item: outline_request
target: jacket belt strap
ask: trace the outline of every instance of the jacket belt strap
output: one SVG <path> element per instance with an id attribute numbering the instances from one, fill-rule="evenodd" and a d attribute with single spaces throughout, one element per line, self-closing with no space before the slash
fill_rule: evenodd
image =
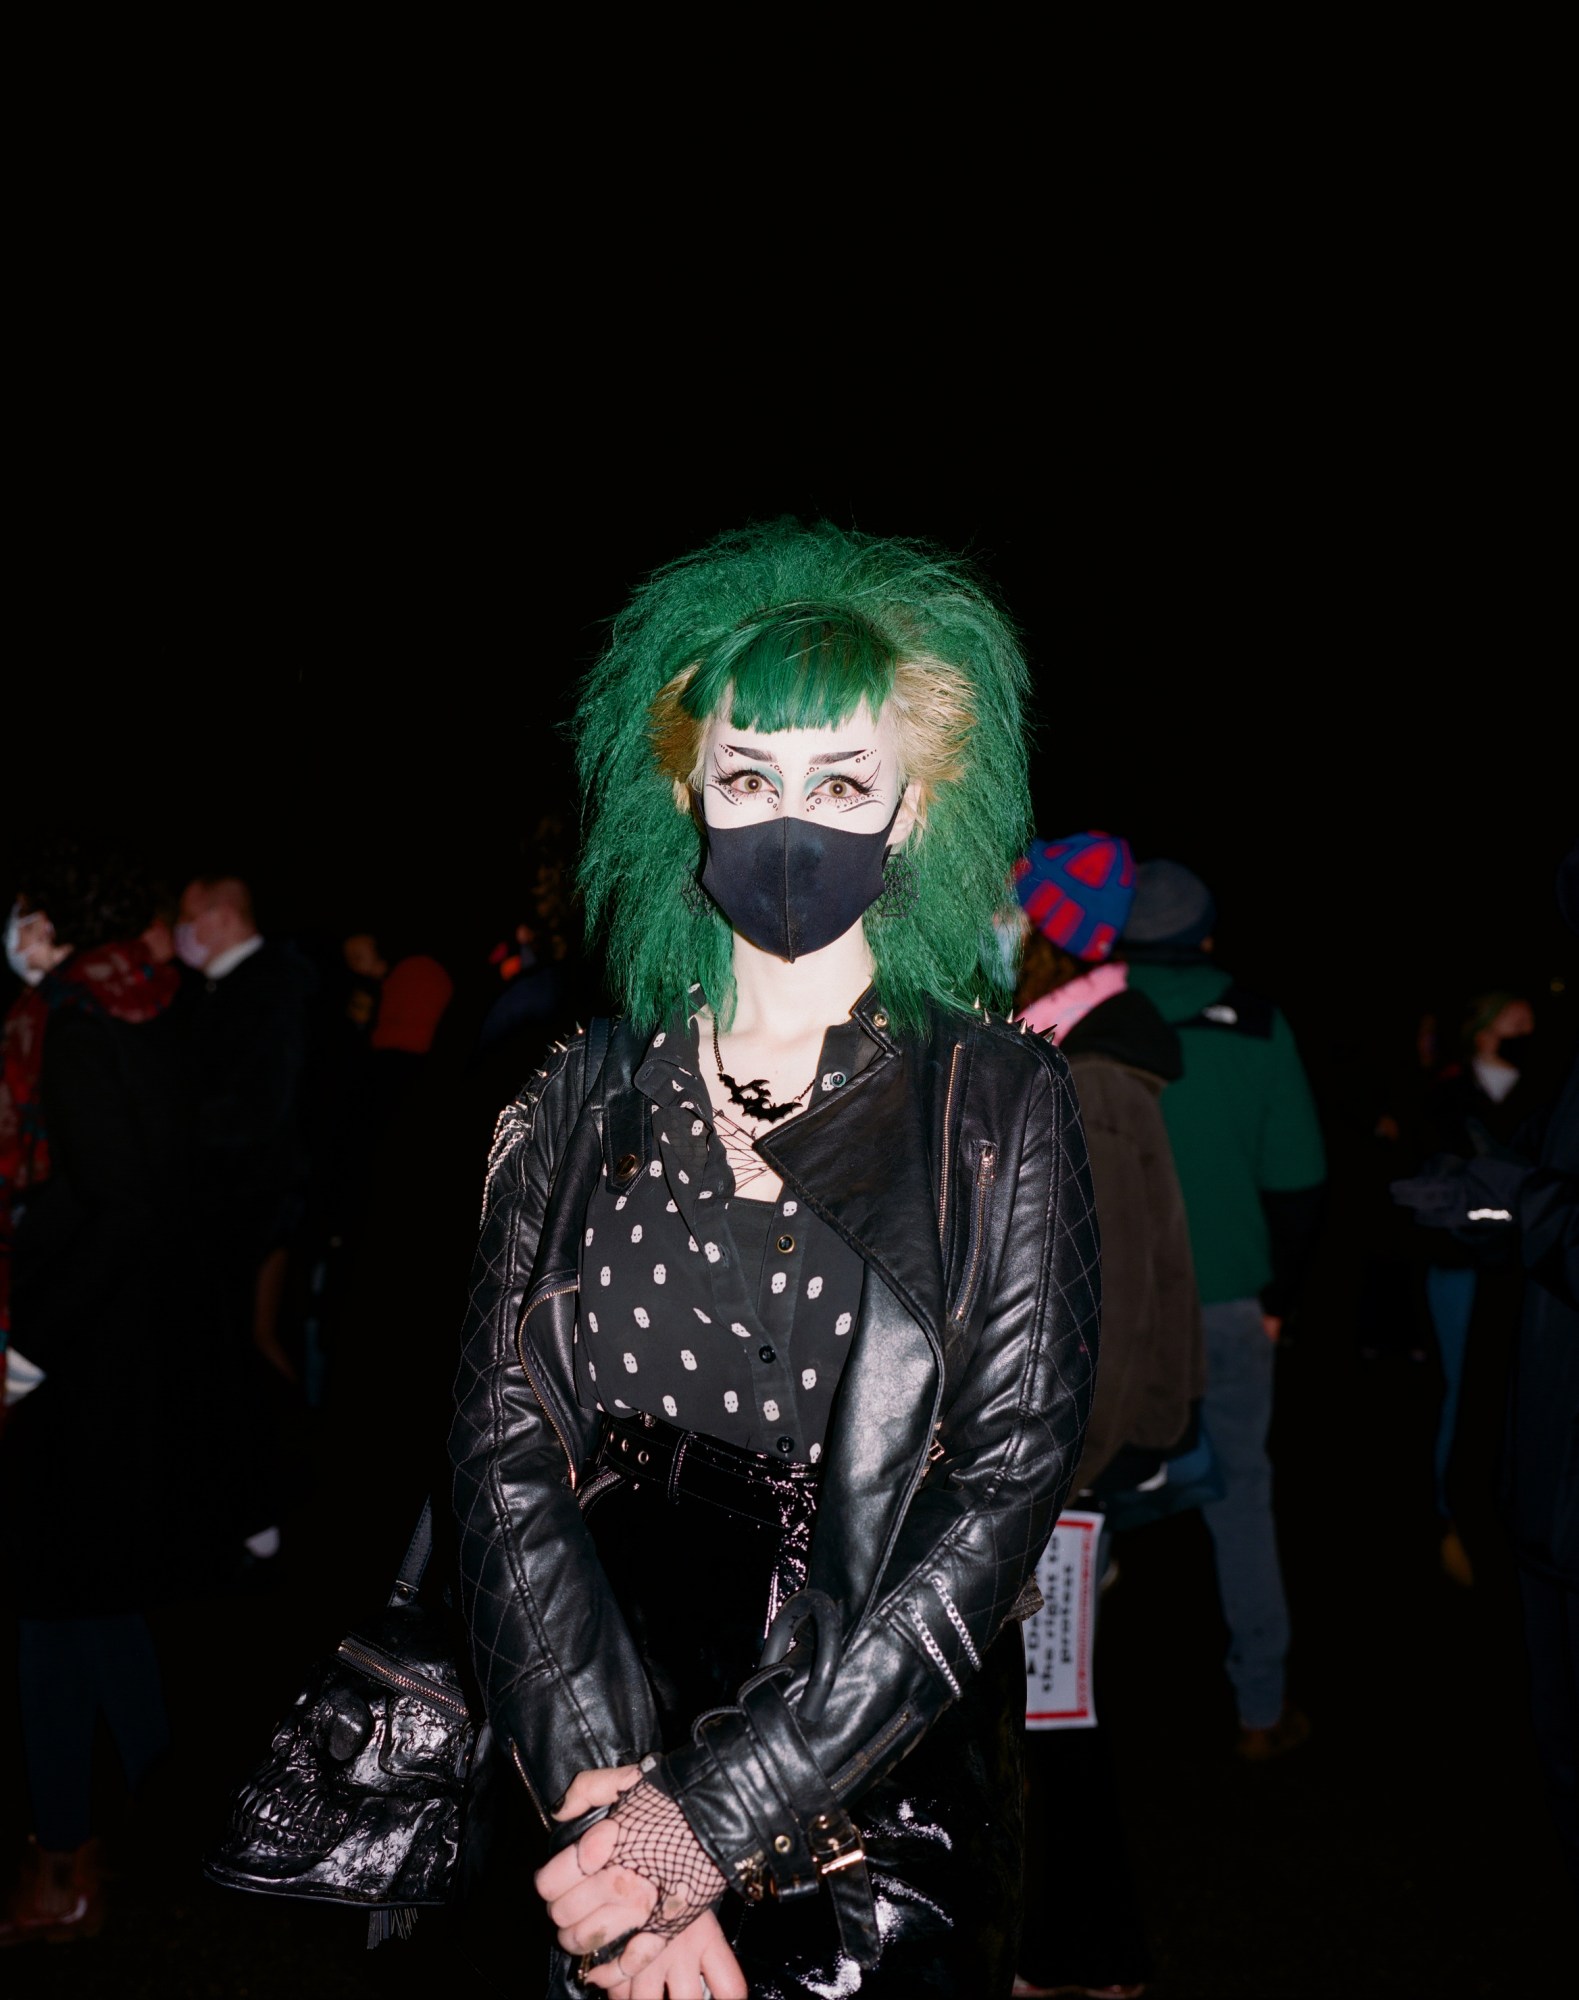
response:
<path id="1" fill-rule="evenodd" d="M 742 1691 L 741 1702 L 762 1755 L 778 1777 L 801 1822 L 813 1872 L 807 1876 L 803 1857 L 795 1852 L 800 1843 L 787 1841 L 788 1855 L 773 1854 L 767 1862 L 774 1892 L 780 1901 L 824 1887 L 829 1894 L 844 1951 L 860 1966 L 869 1970 L 878 1964 L 881 1946 L 874 1898 L 859 1832 L 813 1756 L 793 1714 L 773 1680 L 762 1680 Z"/>

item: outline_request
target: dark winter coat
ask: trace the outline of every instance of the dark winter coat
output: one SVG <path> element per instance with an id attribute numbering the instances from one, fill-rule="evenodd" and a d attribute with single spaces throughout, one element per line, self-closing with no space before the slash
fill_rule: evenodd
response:
<path id="1" fill-rule="evenodd" d="M 11 1331 L 17 1347 L 46 1372 L 42 1383 L 8 1412 L 0 1446 L 7 1577 L 22 1613 L 37 1616 L 93 1615 L 136 1608 L 172 1578 L 180 1537 L 179 1391 L 192 1358 L 183 1342 L 190 1320 L 183 1280 L 189 1265 L 189 1139 L 176 1056 L 175 1010 L 141 1025 L 67 1010 L 52 1016 L 43 1050 L 42 1105 L 51 1151 L 51 1177 L 29 1194 L 15 1234 Z"/>
<path id="2" fill-rule="evenodd" d="M 295 1220 L 306 1179 L 306 1159 L 300 1129 L 299 1098 L 305 1054 L 306 1006 L 313 976 L 305 962 L 287 946 L 268 942 L 219 980 L 191 977 L 182 1005 L 190 1039 L 201 1173 L 197 1193 L 206 1227 L 234 1245 L 240 1259 L 254 1267 L 287 1236 Z"/>
<path id="3" fill-rule="evenodd" d="M 1061 1044 L 1074 1078 L 1090 1157 L 1092 1183 L 1103 1250 L 1102 1349 L 1093 1405 L 1075 1491 L 1093 1484 L 1123 1446 L 1162 1452 L 1179 1441 L 1205 1385 L 1204 1341 L 1186 1212 L 1159 1099 L 1184 1068 L 1179 1037 L 1145 995 L 1131 988 L 1110 997 L 1079 1020 Z"/>

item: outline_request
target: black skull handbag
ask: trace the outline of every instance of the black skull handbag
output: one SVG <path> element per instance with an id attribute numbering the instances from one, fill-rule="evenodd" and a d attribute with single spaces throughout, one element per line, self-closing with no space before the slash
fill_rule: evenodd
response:
<path id="1" fill-rule="evenodd" d="M 442 1606 L 417 1602 L 432 1543 L 432 1502 L 427 1503 L 386 1607 L 320 1664 L 271 1739 L 271 1754 L 234 1794 L 227 1829 L 204 1857 L 204 1873 L 218 1884 L 254 1892 L 358 1905 L 370 1911 L 369 1944 L 409 1932 L 418 1909 L 448 1904 L 461 1844 L 467 1785 L 478 1736 L 455 1661 L 453 1620 Z"/>

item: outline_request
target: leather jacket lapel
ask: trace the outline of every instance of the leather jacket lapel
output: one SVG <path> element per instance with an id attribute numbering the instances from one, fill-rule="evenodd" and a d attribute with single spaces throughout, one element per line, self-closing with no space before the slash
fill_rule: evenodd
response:
<path id="1" fill-rule="evenodd" d="M 887 1563 L 888 1553 L 927 1462 L 927 1450 L 941 1405 L 943 1374 L 934 1339 L 875 1270 L 868 1271 L 860 1316 L 835 1400 L 823 1458 L 822 1500 L 813 1537 L 807 1584 L 825 1591 L 844 1607 L 847 1631 L 860 1619 Z M 930 1411 L 924 1431 L 920 1416 Z"/>
<path id="2" fill-rule="evenodd" d="M 858 1250 L 869 1267 L 861 1312 L 839 1387 L 823 1457 L 823 1492 L 838 1501 L 820 1508 L 807 1581 L 843 1604 L 849 1630 L 868 1605 L 925 1463 L 942 1400 L 945 1297 L 939 1234 L 934 1221 L 937 1212 L 928 1106 L 916 1084 L 930 1064 L 925 1043 L 901 1056 L 893 1042 L 863 1019 L 881 1051 L 847 1086 L 759 1141 L 759 1150 L 785 1182 Z"/>
<path id="3" fill-rule="evenodd" d="M 878 1273 L 923 1328 L 941 1356 L 945 1307 L 943 1272 L 937 1228 L 916 1226 L 919 1217 L 936 1217 L 928 1114 L 916 1072 L 926 1065 L 923 1050 L 903 1057 L 881 1036 L 882 1052 L 837 1095 L 830 1095 L 758 1142 L 758 1151 L 791 1188 L 846 1239 Z"/>

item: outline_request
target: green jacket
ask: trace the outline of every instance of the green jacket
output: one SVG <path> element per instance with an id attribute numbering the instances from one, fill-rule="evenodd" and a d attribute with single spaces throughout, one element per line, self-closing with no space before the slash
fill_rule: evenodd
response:
<path id="1" fill-rule="evenodd" d="M 1184 1075 L 1163 1093 L 1162 1108 L 1185 1200 L 1197 1279 L 1203 1304 L 1258 1296 L 1274 1279 L 1273 1243 L 1263 1195 L 1313 1189 L 1325 1179 L 1324 1147 L 1311 1093 L 1289 1025 L 1278 1010 L 1235 987 L 1230 975 L 1207 960 L 1174 963 L 1131 962 L 1130 985 L 1145 994 L 1179 1033 L 1184 1052 Z M 1207 1008 L 1233 1019 L 1205 1017 Z"/>

